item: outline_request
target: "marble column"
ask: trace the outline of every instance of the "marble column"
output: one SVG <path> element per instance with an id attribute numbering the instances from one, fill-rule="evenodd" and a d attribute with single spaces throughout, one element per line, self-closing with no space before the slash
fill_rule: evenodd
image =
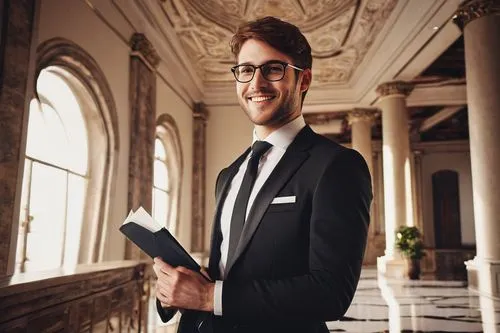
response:
<path id="1" fill-rule="evenodd" d="M 32 0 L 0 1 L 0 146 L 0 278 L 14 273 L 15 255 L 19 223 L 19 210 L 26 143 L 29 103 L 34 91 L 34 68 L 37 39 L 36 33 L 38 1 Z"/>
<path id="2" fill-rule="evenodd" d="M 478 274 L 472 281 L 477 280 L 477 286 L 470 284 L 471 288 L 476 288 L 483 294 L 499 297 L 500 293 L 500 174 L 497 170 L 500 166 L 500 74 L 500 0 L 470 0 L 462 3 L 453 20 L 463 31 L 464 35 L 469 125 L 471 163 L 476 243 L 477 252 L 476 257 L 470 262 L 466 263 L 469 274 Z"/>
<path id="3" fill-rule="evenodd" d="M 365 158 L 371 175 L 373 175 L 373 161 L 372 144 L 371 131 L 373 123 L 377 113 L 377 109 L 363 108 L 356 108 L 348 113 L 347 119 L 350 126 L 351 126 L 352 148 L 356 150 Z"/>
<path id="4" fill-rule="evenodd" d="M 408 110 L 406 106 L 406 98 L 413 89 L 411 84 L 401 81 L 396 81 L 381 84 L 377 89 L 379 97 L 377 106 L 381 111 L 382 120 L 384 195 L 386 241 L 385 255 L 377 259 L 377 265 L 379 272 L 387 276 L 400 278 L 404 276 L 404 263 L 400 255 L 395 248 L 395 232 L 398 227 L 404 225 L 413 225 L 413 212 L 411 178 L 411 166 L 408 121 Z"/>
<path id="5" fill-rule="evenodd" d="M 372 141 L 372 125 L 377 114 L 377 110 L 373 108 L 356 108 L 348 113 L 347 120 L 351 128 L 351 138 L 352 148 L 358 151 L 364 158 L 368 166 L 372 179 L 372 184 L 374 183 Z M 377 258 L 377 253 L 376 244 L 375 236 L 377 228 L 375 224 L 376 219 L 374 212 L 375 202 L 373 202 L 370 209 L 370 218 L 371 220 L 368 235 L 368 240 L 364 258 L 363 264 L 368 265 L 375 265 Z"/>
<path id="6" fill-rule="evenodd" d="M 415 150 L 412 154 L 412 164 L 413 168 L 412 169 L 413 181 L 412 185 L 413 191 L 413 203 L 414 207 L 413 212 L 414 225 L 420 229 L 424 235 L 425 233 L 422 217 L 422 193 L 423 189 L 422 182 L 423 182 L 422 175 L 422 158 L 423 152 L 420 150 Z"/>
<path id="7" fill-rule="evenodd" d="M 151 44 L 143 34 L 135 33 L 130 40 L 131 51 L 130 64 L 130 142 L 129 165 L 128 210 L 135 210 L 141 206 L 151 213 L 152 205 L 154 146 L 156 127 L 156 68 L 159 63 L 159 57 Z M 139 259 L 146 258 L 144 253 L 136 246 L 127 239 L 125 255 L 125 259 Z"/>
<path id="8" fill-rule="evenodd" d="M 206 184 L 206 128 L 208 116 L 208 111 L 202 103 L 197 103 L 194 108 L 193 117 L 193 171 L 192 194 L 192 218 L 191 251 L 200 253 L 205 251 L 205 206 Z"/>

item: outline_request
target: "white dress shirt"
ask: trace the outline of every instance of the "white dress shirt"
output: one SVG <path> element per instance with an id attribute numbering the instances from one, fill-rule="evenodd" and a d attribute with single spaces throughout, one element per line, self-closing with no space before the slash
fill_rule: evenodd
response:
<path id="1" fill-rule="evenodd" d="M 269 142 L 273 146 L 260 158 L 256 179 L 250 195 L 246 212 L 247 218 L 256 196 L 284 154 L 286 150 L 300 131 L 306 125 L 303 116 L 300 116 L 271 133 L 268 137 L 263 140 Z M 230 223 L 236 198 L 244 176 L 248 163 L 251 154 L 248 155 L 241 165 L 237 173 L 232 180 L 228 189 L 228 193 L 223 204 L 220 220 L 221 231 L 223 236 L 221 246 L 221 258 L 219 264 L 220 275 L 223 280 L 227 261 L 230 232 Z M 214 314 L 222 317 L 222 281 L 216 281 L 214 295 Z M 253 136 L 253 142 L 259 140 L 254 129 Z"/>

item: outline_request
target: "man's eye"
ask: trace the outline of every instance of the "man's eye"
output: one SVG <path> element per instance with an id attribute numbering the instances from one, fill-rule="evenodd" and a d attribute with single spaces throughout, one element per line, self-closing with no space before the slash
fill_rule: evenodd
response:
<path id="1" fill-rule="evenodd" d="M 278 73 L 282 72 L 283 68 L 281 65 L 277 64 L 270 64 L 272 65 L 268 65 L 266 70 L 270 73 Z"/>
<path id="2" fill-rule="evenodd" d="M 253 71 L 253 67 L 249 66 L 242 66 L 239 68 L 239 72 L 245 74 L 252 73 Z"/>

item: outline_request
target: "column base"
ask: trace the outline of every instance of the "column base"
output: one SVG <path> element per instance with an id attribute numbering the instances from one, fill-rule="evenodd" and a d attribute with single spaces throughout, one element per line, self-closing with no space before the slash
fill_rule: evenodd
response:
<path id="1" fill-rule="evenodd" d="M 390 256 L 385 255 L 377 258 L 377 269 L 378 273 L 388 278 L 404 279 L 405 277 L 406 266 L 404 260 L 401 258 L 397 258 Z"/>
<path id="2" fill-rule="evenodd" d="M 468 288 L 481 294 L 493 298 L 500 299 L 500 261 L 496 261 L 481 259 L 476 256 L 474 259 L 466 261 L 465 263 L 467 271 L 468 284 Z"/>

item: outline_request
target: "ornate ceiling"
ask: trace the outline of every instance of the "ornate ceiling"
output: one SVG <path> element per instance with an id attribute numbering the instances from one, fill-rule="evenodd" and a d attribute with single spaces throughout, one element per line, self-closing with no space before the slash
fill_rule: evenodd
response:
<path id="1" fill-rule="evenodd" d="M 396 5 L 398 0 L 224 0 L 163 0 L 162 4 L 166 17 L 176 33 L 186 54 L 204 83 L 233 81 L 229 68 L 234 62 L 229 47 L 229 40 L 236 29 L 242 22 L 269 15 L 276 16 L 299 26 L 311 44 L 313 55 L 313 77 L 316 85 L 346 84 L 362 61 Z"/>

